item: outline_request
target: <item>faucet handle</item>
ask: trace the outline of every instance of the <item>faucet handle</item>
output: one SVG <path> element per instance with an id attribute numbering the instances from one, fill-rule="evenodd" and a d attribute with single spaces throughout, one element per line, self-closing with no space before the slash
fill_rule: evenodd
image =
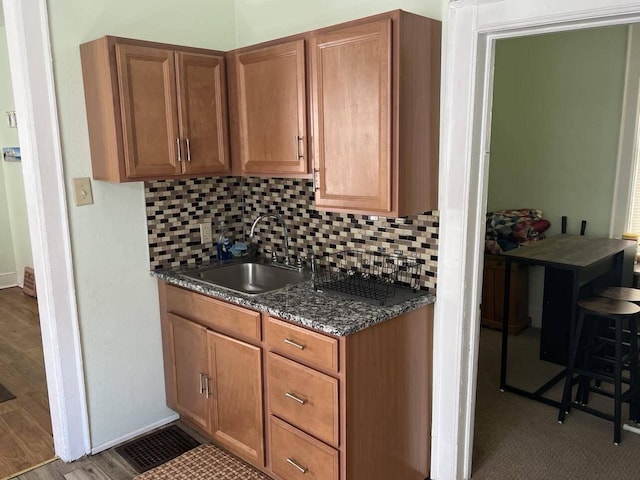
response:
<path id="1" fill-rule="evenodd" d="M 273 263 L 277 263 L 278 261 L 277 253 L 275 250 L 265 249 L 265 253 L 271 255 L 271 260 Z"/>

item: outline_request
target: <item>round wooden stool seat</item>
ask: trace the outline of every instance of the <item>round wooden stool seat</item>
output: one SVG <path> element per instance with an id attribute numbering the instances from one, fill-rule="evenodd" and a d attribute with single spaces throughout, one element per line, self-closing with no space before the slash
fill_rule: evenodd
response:
<path id="1" fill-rule="evenodd" d="M 603 297 L 589 297 L 578 301 L 578 306 L 588 312 L 601 315 L 633 315 L 640 312 L 640 306 L 630 302 Z"/>
<path id="2" fill-rule="evenodd" d="M 640 302 L 640 289 L 625 287 L 608 287 L 604 288 L 599 288 L 595 290 L 596 295 L 612 299 L 625 301 L 632 302 Z"/>

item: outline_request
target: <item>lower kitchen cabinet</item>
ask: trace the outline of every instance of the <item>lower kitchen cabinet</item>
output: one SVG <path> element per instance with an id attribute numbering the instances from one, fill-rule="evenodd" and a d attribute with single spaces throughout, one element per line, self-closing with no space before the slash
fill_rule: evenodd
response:
<path id="1" fill-rule="evenodd" d="M 170 402 L 176 411 L 203 430 L 208 431 L 210 427 L 211 412 L 210 405 L 205 394 L 206 383 L 205 372 L 207 372 L 207 330 L 202 326 L 178 316 L 169 313 L 167 314 L 169 353 L 171 358 L 173 383 Z"/>
<path id="2" fill-rule="evenodd" d="M 219 445 L 242 458 L 277 480 L 390 480 L 424 480 L 430 473 L 432 347 L 433 305 L 428 305 L 342 337 L 331 336 L 159 281 L 167 403 L 182 415 L 183 419 Z"/>
<path id="3" fill-rule="evenodd" d="M 193 321 L 171 313 L 171 309 L 180 309 L 180 305 L 168 303 L 165 288 L 172 289 L 176 287 L 167 286 L 161 289 L 162 321 L 166 392 L 168 405 L 180 413 L 183 419 L 221 446 L 256 466 L 264 467 L 264 428 L 263 411 L 262 352 L 260 347 L 213 331 Z"/>
<path id="4" fill-rule="evenodd" d="M 270 419 L 271 467 L 273 472 L 281 478 L 289 480 L 300 479 L 339 480 L 339 455 L 337 450 L 330 447 L 273 416 Z"/>
<path id="5" fill-rule="evenodd" d="M 207 331 L 210 376 L 211 378 L 211 395 L 213 399 L 211 433 L 215 441 L 227 449 L 256 465 L 264 465 L 263 405 L 262 398 L 263 385 L 262 380 L 262 356 L 260 348 L 215 332 Z"/>

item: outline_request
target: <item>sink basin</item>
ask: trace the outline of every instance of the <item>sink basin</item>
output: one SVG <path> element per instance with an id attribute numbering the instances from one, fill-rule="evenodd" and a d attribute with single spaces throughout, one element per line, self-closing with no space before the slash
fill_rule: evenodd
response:
<path id="1" fill-rule="evenodd" d="M 306 280 L 307 276 L 302 272 L 266 263 L 255 263 L 234 263 L 213 266 L 185 272 L 183 276 L 190 278 L 222 288 L 247 295 L 258 295 L 280 289 L 288 285 L 299 283 Z"/>

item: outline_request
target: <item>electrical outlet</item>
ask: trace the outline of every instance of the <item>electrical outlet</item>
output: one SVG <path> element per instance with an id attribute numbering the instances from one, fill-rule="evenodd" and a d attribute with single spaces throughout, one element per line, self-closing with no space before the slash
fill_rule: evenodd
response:
<path id="1" fill-rule="evenodd" d="M 213 240 L 212 235 L 212 227 L 211 223 L 203 223 L 199 225 L 200 231 L 200 240 L 202 244 L 208 244 L 212 243 Z"/>

